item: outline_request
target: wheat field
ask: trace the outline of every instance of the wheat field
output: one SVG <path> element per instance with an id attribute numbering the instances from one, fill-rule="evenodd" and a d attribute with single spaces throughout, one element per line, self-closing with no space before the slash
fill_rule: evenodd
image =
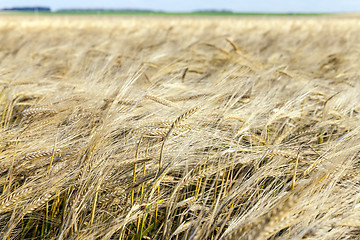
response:
<path id="1" fill-rule="evenodd" d="M 249 18 L 152 17 L 0 16 L 0 239 L 212 239 L 358 239 L 360 232 L 360 75 L 360 22 L 357 17 L 267 17 Z"/>

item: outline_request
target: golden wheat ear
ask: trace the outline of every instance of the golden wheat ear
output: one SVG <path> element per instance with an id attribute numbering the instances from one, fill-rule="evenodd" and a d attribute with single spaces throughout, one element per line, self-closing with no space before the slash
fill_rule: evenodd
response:
<path id="1" fill-rule="evenodd" d="M 278 231 L 281 230 L 284 225 L 282 222 L 283 221 L 289 216 L 291 208 L 297 203 L 296 199 L 297 198 L 292 195 L 290 195 L 284 202 L 280 204 L 272 210 L 261 219 L 261 223 L 257 226 L 257 230 L 255 231 L 255 235 L 253 239 L 258 240 L 264 239 L 268 239 L 270 237 Z"/>
<path id="2" fill-rule="evenodd" d="M 160 97 L 154 95 L 148 94 L 147 93 L 144 97 L 153 101 L 161 104 L 168 107 L 178 108 L 178 106 L 174 103 L 170 101 Z"/>
<path id="3" fill-rule="evenodd" d="M 241 239 L 247 234 L 248 239 L 256 240 L 267 239 L 282 228 L 284 225 L 280 223 L 290 214 L 291 209 L 296 203 L 296 196 L 290 195 L 287 199 L 274 208 L 269 212 L 263 216 L 258 220 L 241 226 L 228 235 L 223 238 L 226 240 L 234 240 Z"/>
<path id="4" fill-rule="evenodd" d="M 174 102 L 183 101 L 194 100 L 204 97 L 211 96 L 214 94 L 206 93 L 201 93 L 197 94 L 188 96 L 178 96 L 169 98 L 170 101 Z"/>
<path id="5" fill-rule="evenodd" d="M 174 129 L 183 121 L 192 115 L 196 112 L 201 108 L 201 106 L 197 106 L 193 108 L 184 113 L 177 118 L 172 124 L 170 128 L 164 138 L 163 141 L 160 152 L 159 165 L 159 172 L 162 166 L 163 152 L 163 151 L 165 144 L 166 141 L 169 137 Z"/>
<path id="6" fill-rule="evenodd" d="M 0 204 L 0 213 L 3 212 L 7 211 L 9 207 L 19 201 L 32 191 L 32 188 L 24 188 L 26 189 L 21 189 L 13 192 L 4 196 L 5 197 L 1 199 Z"/>
<path id="7" fill-rule="evenodd" d="M 37 151 L 26 154 L 24 158 L 22 159 L 24 160 L 30 161 L 28 160 L 30 160 L 42 158 L 50 156 L 53 154 L 53 150 L 47 150 L 45 151 Z M 60 151 L 60 149 L 55 149 L 54 153 L 59 153 Z"/>
<path id="8" fill-rule="evenodd" d="M 24 214 L 29 214 L 46 203 L 46 202 L 50 201 L 49 200 L 52 196 L 52 194 L 48 193 L 45 194 L 45 195 L 38 198 L 30 204 L 26 210 L 26 213 Z"/>
<path id="9" fill-rule="evenodd" d="M 34 108 L 29 108 L 23 111 L 22 114 L 23 117 L 30 117 L 38 115 L 49 114 L 53 114 L 57 113 L 57 111 L 53 109 L 45 107 L 36 107 Z"/>

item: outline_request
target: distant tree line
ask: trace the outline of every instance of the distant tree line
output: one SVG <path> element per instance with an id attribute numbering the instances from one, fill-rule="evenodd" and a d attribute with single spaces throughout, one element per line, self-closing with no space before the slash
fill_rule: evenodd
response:
<path id="1" fill-rule="evenodd" d="M 54 12 L 80 12 L 78 13 L 87 12 L 122 12 L 127 13 L 125 12 L 142 13 L 161 13 L 164 11 L 155 11 L 147 9 L 115 9 L 95 8 L 72 8 L 68 9 L 60 9 Z M 35 11 L 42 12 L 51 12 L 51 8 L 47 7 L 43 7 L 37 6 L 35 7 L 17 7 L 0 9 L 0 10 L 7 11 L 18 11 L 37 12 Z M 207 10 L 198 10 L 191 12 L 194 13 L 233 13 L 232 11 L 226 10 L 220 10 L 211 9 Z"/>
<path id="2" fill-rule="evenodd" d="M 0 10 L 9 11 L 31 11 L 35 12 L 36 11 L 49 12 L 52 10 L 48 7 L 15 7 L 11 8 L 5 8 Z"/>
<path id="3" fill-rule="evenodd" d="M 154 12 L 158 12 L 160 11 L 156 11 L 144 9 L 112 9 L 94 8 L 73 8 L 71 9 L 60 9 L 56 11 L 59 12 L 144 12 L 149 13 Z"/>
<path id="4" fill-rule="evenodd" d="M 224 13 L 233 13 L 232 11 L 224 9 L 223 10 L 209 9 L 207 10 L 197 10 L 192 12 L 195 13 L 205 13 L 209 12 Z"/>
<path id="5" fill-rule="evenodd" d="M 145 13 L 158 12 L 162 12 L 160 11 L 156 11 L 144 9 L 112 9 L 94 8 L 73 8 L 69 9 L 60 9 L 54 12 L 134 12 Z M 32 12 L 38 11 L 47 12 L 51 12 L 51 8 L 47 7 L 15 7 L 11 8 L 7 8 L 1 9 L 0 10 L 7 11 L 34 11 Z"/>

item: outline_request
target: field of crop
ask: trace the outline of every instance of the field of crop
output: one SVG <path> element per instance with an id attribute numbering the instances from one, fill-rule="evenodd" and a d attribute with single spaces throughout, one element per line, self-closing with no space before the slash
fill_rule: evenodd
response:
<path id="1" fill-rule="evenodd" d="M 360 21 L 355 17 L 221 18 L 54 16 L 0 16 L 0 239 L 222 239 L 357 239 L 360 231 Z"/>
<path id="2" fill-rule="evenodd" d="M 35 12 L 33 11 L 0 11 L 0 15 L 18 15 L 39 16 L 44 15 L 53 16 L 58 15 L 69 16 L 73 15 L 78 16 L 116 16 L 132 16 L 130 17 L 139 16 L 148 16 L 154 17 L 165 16 L 169 17 L 171 16 L 176 17 L 180 16 L 193 17 L 214 17 L 212 16 L 223 17 L 237 16 L 240 17 L 249 17 L 280 16 L 285 17 L 294 16 L 301 17 L 308 16 L 322 16 L 331 15 L 328 13 L 321 13 L 323 14 L 315 13 L 255 13 L 257 12 L 252 13 L 224 12 L 201 11 L 197 12 L 163 12 L 129 11 L 105 11 L 107 10 L 99 11 L 94 10 L 92 11 L 61 10 L 52 12 L 44 11 Z"/>

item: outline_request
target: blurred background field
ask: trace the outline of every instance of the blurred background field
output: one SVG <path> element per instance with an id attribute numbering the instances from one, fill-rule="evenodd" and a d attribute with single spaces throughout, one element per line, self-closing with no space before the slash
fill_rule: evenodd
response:
<path id="1" fill-rule="evenodd" d="M 360 57 L 360 21 L 351 15 L 306 17 L 209 17 L 33 16 L 6 15 L 0 18 L 0 238 L 5 239 L 356 239 L 359 234 L 359 223 L 360 91 L 359 73 Z"/>

